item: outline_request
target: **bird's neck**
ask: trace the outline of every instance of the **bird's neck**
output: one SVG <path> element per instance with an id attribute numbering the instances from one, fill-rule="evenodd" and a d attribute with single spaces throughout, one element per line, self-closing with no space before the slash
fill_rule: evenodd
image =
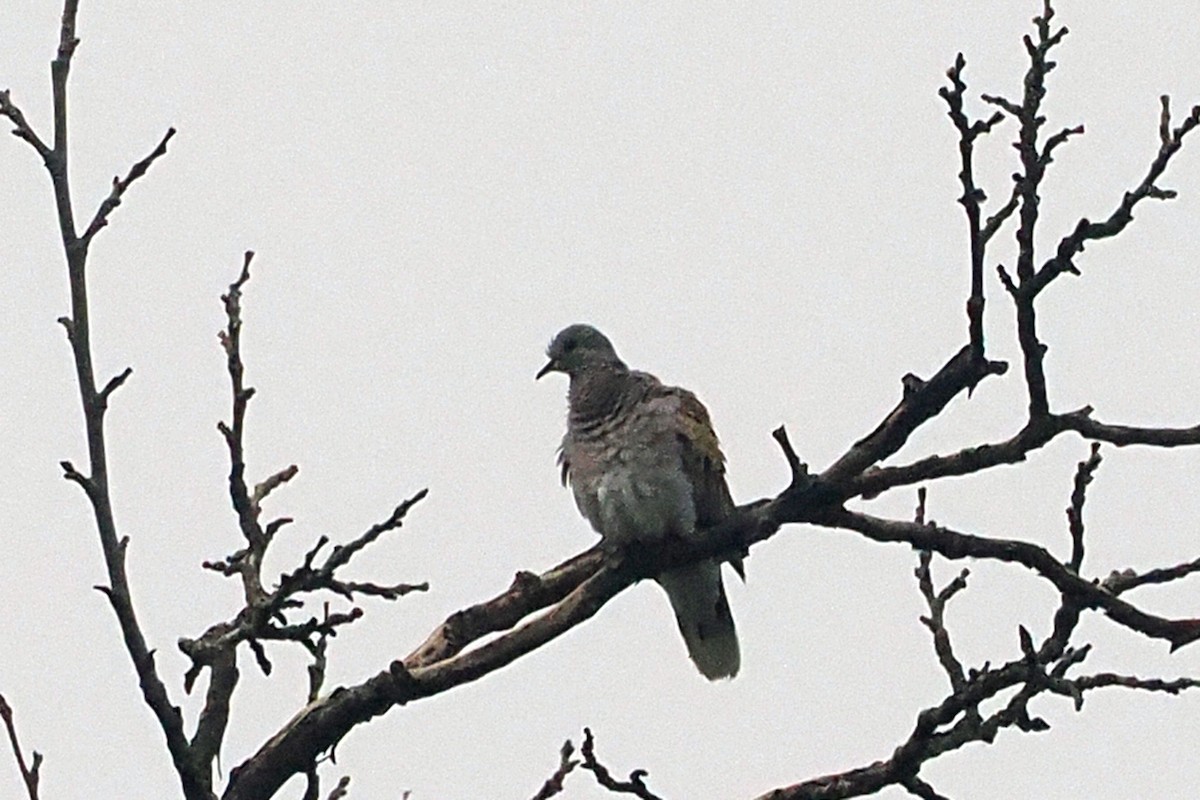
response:
<path id="1" fill-rule="evenodd" d="M 585 427 L 609 418 L 619 411 L 628 400 L 627 394 L 630 387 L 630 372 L 624 364 L 617 363 L 593 367 L 571 377 L 569 389 L 569 413 L 572 423 Z"/>

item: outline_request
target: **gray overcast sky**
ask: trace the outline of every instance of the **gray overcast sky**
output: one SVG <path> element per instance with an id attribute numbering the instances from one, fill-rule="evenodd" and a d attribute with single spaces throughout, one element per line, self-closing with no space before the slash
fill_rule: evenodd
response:
<path id="1" fill-rule="evenodd" d="M 108 417 L 114 496 L 141 618 L 175 698 L 192 718 L 198 703 L 179 689 L 186 663 L 173 644 L 239 607 L 235 584 L 197 567 L 239 546 L 216 421 L 228 415 L 218 299 L 248 248 L 259 252 L 246 301 L 250 469 L 257 479 L 295 461 L 301 476 L 271 499 L 268 512 L 298 519 L 273 554 L 275 569 L 290 569 L 320 533 L 348 539 L 423 485 L 432 490 L 404 527 L 358 559 L 360 579 L 431 581 L 432 591 L 394 604 L 366 603 L 367 617 L 333 642 L 328 686 L 360 680 L 413 648 L 447 613 L 503 589 L 517 569 L 544 569 L 594 542 L 553 466 L 565 410 L 562 381 L 533 382 L 547 339 L 566 323 L 587 320 L 606 330 L 627 362 L 695 390 L 709 407 L 729 457 L 731 486 L 739 502 L 779 491 L 787 473 L 768 432 L 786 422 L 802 457 L 821 469 L 892 408 L 905 372 L 927 375 L 965 341 L 966 241 L 957 196 L 957 143 L 936 90 L 961 49 L 972 90 L 1018 96 L 1033 2 L 715 3 L 148 3 L 83 3 L 72 87 L 74 191 L 88 216 L 112 180 L 175 125 L 170 151 L 130 193 L 91 251 L 94 343 L 101 375 L 134 366 Z M 670 798 L 732 798 L 887 757 L 946 686 L 923 628 L 910 550 L 867 543 L 855 535 L 793 527 L 752 552 L 748 584 L 729 587 L 744 651 L 740 677 L 711 686 L 689 664 L 662 593 L 650 583 L 623 594 L 585 626 L 481 682 L 391 713 L 346 739 L 331 774 L 351 773 L 353 798 L 528 798 L 555 766 L 559 744 L 589 724 L 612 768 L 650 770 L 652 786 Z M 58 460 L 85 456 L 69 352 L 55 318 L 66 312 L 66 282 L 47 179 L 32 150 L 0 140 L 0 392 L 0 608 L 0 688 L 15 706 L 24 743 L 45 753 L 44 797 L 176 797 L 178 786 L 103 597 L 101 556 L 83 495 L 59 476 Z M 1064 278 L 1040 304 L 1054 407 L 1094 406 L 1105 421 L 1177 425 L 1197 422 L 1200 139 L 1176 160 L 1164 184 L 1182 191 L 1174 204 L 1145 204 L 1127 235 L 1088 247 L 1082 279 Z M 1171 93 L 1181 116 L 1200 96 L 1195 3 L 1062 1 L 1059 18 L 1071 28 L 1050 81 L 1049 130 L 1084 122 L 1089 132 L 1060 151 L 1045 190 L 1043 244 L 1052 243 L 1082 215 L 1106 216 L 1157 150 L 1158 95 Z M 1114 692 L 1091 696 L 1081 715 L 1060 699 L 1035 705 L 1055 727 L 1041 736 L 1011 734 L 940 760 L 923 774 L 952 798 L 1192 796 L 1200 779 L 1196 722 L 1200 701 Z M 1196 453 L 1108 449 L 1088 505 L 1090 574 L 1176 563 L 1197 556 Z M 931 487 L 930 516 L 965 530 L 1027 539 L 1067 553 L 1063 511 L 1085 442 L 1063 438 L 1022 466 Z M 968 665 L 1016 657 L 1018 623 L 1044 636 L 1055 596 L 1022 570 L 980 565 L 948 615 L 952 633 Z M 8 0 L 1 15 L 0 80 L 41 133 L 48 134 L 48 63 L 57 39 L 58 3 Z M 234 767 L 303 703 L 303 658 L 275 648 L 276 676 L 267 681 L 246 661 L 222 764 Z M 1010 436 L 1021 423 L 1024 396 L 1017 369 L 953 404 L 897 460 Z M 1155 675 L 1200 674 L 1200 647 L 1173 654 L 1095 617 L 1080 629 L 1097 647 L 1088 665 Z M 982 145 L 980 180 L 1001 199 L 1014 166 L 1009 125 Z M 990 277 L 989 345 L 995 358 L 1017 356 L 1010 312 Z M 1194 583 L 1137 596 L 1148 611 L 1193 617 L 1200 611 Z M 872 502 L 875 512 L 908 518 L 915 497 L 905 490 Z M 17 796 L 16 768 L 0 756 L 0 797 Z M 579 777 L 567 797 L 600 796 Z M 1011 264 L 1010 233 L 992 255 Z M 937 563 L 943 581 L 962 566 Z"/>

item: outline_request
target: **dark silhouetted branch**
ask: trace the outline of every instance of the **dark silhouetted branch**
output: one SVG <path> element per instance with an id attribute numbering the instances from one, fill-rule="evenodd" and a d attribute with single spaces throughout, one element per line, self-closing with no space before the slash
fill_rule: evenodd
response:
<path id="1" fill-rule="evenodd" d="M 39 791 L 40 769 L 43 759 L 42 755 L 38 751 L 33 751 L 30 761 L 26 761 L 23 751 L 20 746 L 13 716 L 13 710 L 4 696 L 0 694 L 0 720 L 3 721 L 12 750 L 27 793 L 28 800 L 39 800 Z"/>
<path id="2" fill-rule="evenodd" d="M 910 792 L 909 793 L 925 800 L 949 800 L 946 797 L 940 794 L 929 784 L 914 775 L 901 782 L 901 786 Z"/>
<path id="3" fill-rule="evenodd" d="M 41 156 L 49 174 L 55 198 L 58 224 L 68 268 L 71 314 L 62 321 L 71 345 L 85 424 L 90 473 L 86 477 L 67 461 L 62 462 L 65 478 L 82 486 L 92 507 L 107 570 L 108 585 L 100 587 L 115 612 L 124 643 L 135 668 L 144 701 L 155 716 L 163 732 L 186 798 L 211 798 L 211 774 L 192 760 L 179 709 L 173 705 L 158 673 L 135 612 L 125 567 L 127 539 L 118 535 L 110 497 L 104 423 L 105 412 L 112 393 L 130 376 L 128 369 L 97 390 L 91 348 L 86 265 L 89 235 L 77 236 L 69 178 L 67 88 L 72 57 L 79 41 L 76 35 L 77 0 L 65 0 L 57 52 L 51 64 L 51 83 L 53 98 L 53 146 L 48 148 L 33 132 L 5 91 L 0 104 L 0 111 L 14 123 L 18 137 L 30 143 Z M 138 178 L 161 153 L 157 153 L 135 166 L 129 175 Z"/>
<path id="4" fill-rule="evenodd" d="M 1076 432 L 1089 439 L 1110 443 L 1119 447 L 1130 445 L 1145 445 L 1168 448 L 1182 446 L 1192 446 L 1200 444 L 1200 425 L 1184 428 L 1137 427 L 1103 423 L 1091 417 L 1091 407 L 1086 407 L 1078 411 L 1060 416 L 1062 427 Z"/>
<path id="5" fill-rule="evenodd" d="M 971 474 L 993 467 L 1025 461 L 1030 453 L 1042 447 L 1065 428 L 1059 418 L 1049 417 L 1030 421 L 1013 437 L 1004 441 L 972 446 L 953 454 L 929 456 L 907 465 L 869 469 L 847 482 L 846 491 L 849 495 L 870 499 L 891 488 L 913 485 L 938 478 Z"/>
<path id="6" fill-rule="evenodd" d="M 335 787 L 331 791 L 325 800 L 341 800 L 349 795 L 349 785 L 351 781 L 350 776 L 342 776 Z"/>
<path id="7" fill-rule="evenodd" d="M 1023 170 L 1017 179 L 1017 194 L 1019 198 L 1019 224 L 1016 236 L 1018 245 L 1016 273 L 1020 291 L 1015 296 L 1018 340 L 1023 354 L 1025 380 L 1029 396 L 1029 418 L 1035 420 L 1049 414 L 1044 364 L 1045 347 L 1038 339 L 1033 295 L 1025 291 L 1034 278 L 1035 235 L 1039 214 L 1040 199 L 1039 192 L 1047 165 L 1046 154 L 1039 147 L 1039 133 L 1046 119 L 1040 114 L 1041 103 L 1046 93 L 1045 79 L 1056 63 L 1049 60 L 1048 55 L 1067 33 L 1066 27 L 1050 32 L 1054 11 L 1049 1 L 1044 3 L 1042 14 L 1034 19 L 1037 35 L 1037 42 L 1027 35 L 1024 40 L 1031 64 L 1025 75 L 1023 101 L 1018 105 L 985 96 L 985 100 L 1001 106 L 1018 119 L 1019 133 L 1016 145 Z"/>
<path id="8" fill-rule="evenodd" d="M 1072 543 L 1072 553 L 1067 568 L 1077 573 L 1080 571 L 1084 554 L 1084 538 L 1085 528 L 1083 520 L 1083 510 L 1086 499 L 1086 490 L 1101 462 L 1099 442 L 1093 442 L 1090 457 L 1078 464 L 1069 506 L 1066 511 Z"/>
<path id="9" fill-rule="evenodd" d="M 13 123 L 14 127 L 11 133 L 18 138 L 29 143 L 48 166 L 52 157 L 52 151 L 37 135 L 29 125 L 20 109 L 12 103 L 10 90 L 2 90 L 0 94 L 0 114 L 6 117 Z"/>
<path id="10" fill-rule="evenodd" d="M 1161 679 L 1147 679 L 1111 673 L 1101 673 L 1079 678 L 1072 682 L 1081 692 L 1098 688 L 1115 687 L 1177 695 L 1186 690 L 1200 688 L 1200 680 L 1189 678 L 1183 678 L 1167 680 Z"/>
<path id="11" fill-rule="evenodd" d="M 908 383 L 899 403 L 872 433 L 855 443 L 849 451 L 817 477 L 818 482 L 831 488 L 845 499 L 854 494 L 847 494 L 843 486 L 851 483 L 864 471 L 897 452 L 917 428 L 940 413 L 951 400 L 961 392 L 978 384 L 986 376 L 1004 374 L 1008 366 L 1003 362 L 980 360 L 973 355 L 972 349 L 969 344 L 959 351 L 928 381 L 912 381 Z"/>
<path id="12" fill-rule="evenodd" d="M 662 800 L 659 796 L 650 791 L 645 782 L 648 772 L 640 768 L 630 773 L 628 780 L 619 780 L 614 778 L 611 773 L 595 756 L 593 735 L 589 728 L 584 728 L 584 741 L 581 748 L 582 767 L 593 773 L 599 785 L 613 793 L 633 795 L 644 800 Z"/>
<path id="13" fill-rule="evenodd" d="M 1170 200 L 1176 196 L 1175 191 L 1160 189 L 1156 183 L 1165 171 L 1172 157 L 1182 148 L 1184 137 L 1200 124 L 1200 106 L 1195 106 L 1182 124 L 1172 130 L 1170 126 L 1170 114 L 1169 97 L 1164 94 L 1161 98 L 1162 111 L 1160 121 L 1160 148 L 1141 183 L 1132 190 L 1125 193 L 1119 205 L 1106 220 L 1096 223 L 1085 218 L 1080 220 L 1073 231 L 1061 240 L 1053 257 L 1040 267 L 1025 289 L 1031 296 L 1035 296 L 1057 277 L 1065 272 L 1078 275 L 1079 271 L 1074 262 L 1075 256 L 1083 252 L 1086 242 L 1116 236 L 1133 220 L 1133 210 L 1144 199 Z"/>
<path id="14" fill-rule="evenodd" d="M 1153 569 L 1140 573 L 1130 569 L 1112 572 L 1102 583 L 1103 587 L 1114 594 L 1121 594 L 1129 590 L 1145 585 L 1166 583 L 1178 580 L 1200 571 L 1200 558 L 1171 567 Z"/>
<path id="15" fill-rule="evenodd" d="M 988 220 L 986 232 L 981 225 L 981 206 L 987 195 L 976 185 L 974 177 L 974 144 L 978 137 L 989 132 L 1005 118 L 1002 112 L 996 112 L 986 120 L 970 121 L 962 109 L 966 85 L 962 78 L 966 61 L 960 52 L 947 74 L 951 86 L 939 89 L 939 94 L 949 105 L 948 113 L 958 132 L 961 169 L 959 177 L 963 190 L 959 200 L 967 216 L 971 264 L 969 297 L 967 302 L 968 336 L 974 359 L 983 360 L 985 351 L 983 321 L 985 304 L 984 287 L 984 266 L 986 242 L 1017 206 L 1013 200 Z"/>
<path id="16" fill-rule="evenodd" d="M 247 760 L 230 772 L 230 781 L 223 797 L 228 800 L 270 797 L 290 776 L 303 770 L 321 753 L 336 745 L 352 728 L 399 705 L 436 694 L 487 675 L 538 648 L 594 615 L 607 601 L 638 578 L 630 570 L 616 565 L 597 570 L 548 612 L 483 645 L 422 667 L 418 657 L 393 662 L 390 668 L 353 687 L 337 689 L 327 697 L 310 704 Z M 520 595 L 520 586 L 512 592 Z"/>
<path id="17" fill-rule="evenodd" d="M 576 768 L 580 763 L 578 759 L 573 758 L 574 748 L 572 741 L 566 740 L 560 750 L 560 763 L 556 770 L 545 782 L 539 791 L 533 796 L 532 800 L 546 800 L 561 793 L 564 789 L 566 776 Z"/>
<path id="18" fill-rule="evenodd" d="M 327 590 L 351 600 L 358 594 L 394 600 L 411 592 L 428 590 L 428 584 L 382 584 L 341 580 L 336 572 L 382 535 L 401 526 L 409 510 L 425 497 L 425 489 L 396 506 L 388 517 L 345 545 L 338 545 L 319 565 L 316 558 L 329 540 L 322 535 L 298 568 L 279 577 L 274 589 L 267 589 L 262 576 L 263 559 L 275 533 L 292 519 L 283 517 L 261 526 L 262 503 L 274 490 L 296 477 L 298 470 L 295 464 L 274 473 L 250 489 L 247 482 L 244 439 L 247 407 L 255 391 L 244 384 L 245 367 L 241 357 L 242 295 L 249 280 L 253 253 L 246 252 L 240 273 L 222 297 L 227 322 L 219 337 L 225 353 L 232 394 L 232 421 L 219 425 L 230 456 L 229 492 L 245 546 L 217 562 L 205 562 L 204 566 L 225 575 L 241 577 L 245 605 L 232 620 L 211 625 L 199 638 L 180 638 L 179 647 L 192 661 L 184 682 L 189 693 L 203 671 L 210 671 L 209 697 L 200 717 L 196 737 L 197 753 L 216 753 L 224 733 L 231 697 L 237 683 L 236 650 L 243 643 L 248 645 L 262 673 L 269 675 L 273 668 L 263 642 L 280 641 L 299 643 L 314 657 L 309 669 L 308 702 L 315 702 L 324 679 L 326 645 L 340 628 L 362 618 L 362 610 L 356 607 L 344 612 L 333 612 L 325 602 L 322 615 L 295 622 L 288 617 L 304 607 L 304 595 Z M 315 770 L 319 751 L 314 751 L 303 766 L 292 771 L 310 775 L 309 791 L 320 792 Z"/>
<path id="19" fill-rule="evenodd" d="M 155 160 L 166 154 L 167 144 L 177 131 L 170 127 L 159 143 L 151 153 L 133 166 L 125 178 L 114 177 L 110 194 L 103 200 L 81 238 L 82 243 L 86 247 L 100 230 L 108 224 L 108 217 L 121 203 L 124 194 L 133 183 L 144 175 Z"/>
<path id="20" fill-rule="evenodd" d="M 930 566 L 932 561 L 932 551 L 924 550 L 919 553 L 918 567 L 915 571 L 919 588 L 930 610 L 929 617 L 922 617 L 921 621 L 932 633 L 935 652 L 955 691 L 961 690 L 965 680 L 962 666 L 954 654 L 944 620 L 944 611 L 946 603 L 957 593 L 965 588 L 969 570 L 963 569 L 957 577 L 939 591 L 935 591 L 932 581 Z"/>

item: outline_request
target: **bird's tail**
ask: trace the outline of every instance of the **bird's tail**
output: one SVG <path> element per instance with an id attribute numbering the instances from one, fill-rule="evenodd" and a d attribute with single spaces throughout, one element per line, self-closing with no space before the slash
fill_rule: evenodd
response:
<path id="1" fill-rule="evenodd" d="M 690 656 L 701 673 L 710 680 L 735 677 L 740 665 L 740 651 L 735 626 L 723 585 L 719 562 L 706 561 L 694 565 L 660 574 L 656 579 L 666 592 L 673 608 Z"/>

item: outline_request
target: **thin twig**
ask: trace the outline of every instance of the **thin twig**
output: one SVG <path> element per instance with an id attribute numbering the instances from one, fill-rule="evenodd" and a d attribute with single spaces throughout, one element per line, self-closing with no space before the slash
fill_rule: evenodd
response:
<path id="1" fill-rule="evenodd" d="M 327 800 L 341 800 L 349 795 L 349 787 L 351 780 L 350 776 L 344 775 L 339 780 L 336 786 L 332 789 L 327 797 Z"/>
<path id="2" fill-rule="evenodd" d="M 111 193 L 102 201 L 81 239 L 85 248 L 100 230 L 107 226 L 109 216 L 121 203 L 125 193 L 133 183 L 144 175 L 152 164 L 167 152 L 167 144 L 177 131 L 173 128 L 169 128 L 154 150 L 144 158 L 133 165 L 125 178 L 113 177 Z"/>
<path id="3" fill-rule="evenodd" d="M 1039 110 L 1045 94 L 1045 79 L 1056 64 L 1047 57 L 1068 32 L 1065 26 L 1052 34 L 1050 24 L 1055 12 L 1047 1 L 1042 14 L 1034 19 L 1037 35 L 1036 42 L 1027 35 L 1024 40 L 1029 58 L 1029 67 L 1025 75 L 1023 99 L 1019 105 L 993 98 L 984 98 L 1016 114 L 1019 124 L 1019 134 L 1016 144 L 1022 166 L 1016 188 L 1019 199 L 1019 224 L 1016 236 L 1018 247 L 1016 270 L 1019 290 L 1013 295 L 1016 307 L 1018 340 L 1023 354 L 1025 380 L 1029 398 L 1028 410 L 1030 419 L 1039 419 L 1049 413 L 1045 372 L 1043 364 L 1046 348 L 1038 339 L 1034 298 L 1036 293 L 1027 289 L 1034 280 L 1035 236 L 1039 216 L 1040 190 L 1047 166 L 1047 156 L 1054 147 L 1039 148 L 1039 132 L 1045 121 Z M 1067 136 L 1061 133 L 1056 144 L 1065 141 Z"/>
<path id="4" fill-rule="evenodd" d="M 1193 107 L 1188 117 L 1177 127 L 1171 130 L 1169 96 L 1161 96 L 1160 147 L 1145 176 L 1135 188 L 1125 193 L 1117 208 L 1103 222 L 1092 222 L 1086 218 L 1080 219 L 1073 231 L 1061 240 L 1053 257 L 1044 263 L 1030 279 L 1026 291 L 1032 296 L 1039 293 L 1062 273 L 1080 274 L 1074 262 L 1075 256 L 1083 252 L 1087 242 L 1112 237 L 1124 230 L 1133 221 L 1133 211 L 1140 202 L 1146 199 L 1170 200 L 1176 196 L 1175 191 L 1159 188 L 1157 183 L 1175 154 L 1182 148 L 1185 137 L 1200 124 L 1200 105 Z"/>
<path id="5" fill-rule="evenodd" d="M 948 113 L 959 134 L 960 168 L 959 179 L 964 191 L 958 200 L 967 215 L 971 262 L 970 296 L 967 303 L 968 337 L 974 357 L 983 360 L 985 351 L 983 323 L 985 302 L 984 291 L 984 265 L 986 242 L 1013 209 L 1003 209 L 987 221 L 992 231 L 988 234 L 981 226 L 981 206 L 986 197 L 984 191 L 975 184 L 973 163 L 975 139 L 987 133 L 1004 119 L 1004 114 L 998 111 L 986 120 L 970 121 L 962 108 L 966 85 L 962 78 L 966 61 L 960 52 L 953 65 L 946 74 L 952 86 L 939 88 L 939 94 L 949 105 Z"/>
<path id="6" fill-rule="evenodd" d="M 944 619 L 945 606 L 954 595 L 965 588 L 969 570 L 963 569 L 957 577 L 939 591 L 934 590 L 931 571 L 932 551 L 924 550 L 919 552 L 918 566 L 915 572 L 920 590 L 930 611 L 930 615 L 919 619 L 932 634 L 935 652 L 942 667 L 949 679 L 953 691 L 960 691 L 966 682 L 962 665 L 954 653 Z"/>
<path id="7" fill-rule="evenodd" d="M 570 740 L 566 740 L 560 750 L 560 763 L 556 770 L 545 782 L 539 791 L 533 796 L 532 800 L 545 800 L 561 793 L 564 789 L 566 776 L 580 764 L 579 760 L 573 758 L 574 752 L 574 746 Z"/>
<path id="8" fill-rule="evenodd" d="M 1092 442 L 1090 458 L 1078 463 L 1069 506 L 1066 511 L 1072 543 L 1072 553 L 1067 565 L 1070 570 L 1079 573 L 1084 555 L 1084 533 L 1083 510 L 1086 499 L 1086 490 L 1101 462 L 1099 442 Z"/>
<path id="9" fill-rule="evenodd" d="M 623 781 L 613 778 L 610 771 L 595 758 L 593 734 L 589 728 L 584 728 L 584 741 L 581 748 L 582 764 L 583 768 L 593 773 L 599 785 L 613 793 L 633 795 L 644 800 L 663 800 L 659 796 L 650 791 L 643 780 L 649 775 L 647 771 L 638 769 L 631 772 L 628 779 Z"/>
<path id="10" fill-rule="evenodd" d="M 28 800 L 39 800 L 38 788 L 40 777 L 40 769 L 43 759 L 42 754 L 33 750 L 31 762 L 27 762 L 20 746 L 13 716 L 13 710 L 4 696 L 0 694 L 0 719 L 4 723 L 17 765 L 26 789 Z"/>
<path id="11" fill-rule="evenodd" d="M 1200 571 L 1200 558 L 1167 568 L 1158 568 L 1139 573 L 1131 569 L 1113 572 L 1101 583 L 1102 587 L 1116 595 L 1138 587 L 1146 585 L 1167 583 L 1183 578 Z"/>
<path id="12" fill-rule="evenodd" d="M 52 155 L 51 149 L 40 138 L 28 123 L 20 109 L 12 103 L 10 90 L 2 90 L 0 94 L 0 114 L 6 117 L 13 123 L 14 127 L 11 133 L 18 138 L 29 143 L 48 166 Z"/>

